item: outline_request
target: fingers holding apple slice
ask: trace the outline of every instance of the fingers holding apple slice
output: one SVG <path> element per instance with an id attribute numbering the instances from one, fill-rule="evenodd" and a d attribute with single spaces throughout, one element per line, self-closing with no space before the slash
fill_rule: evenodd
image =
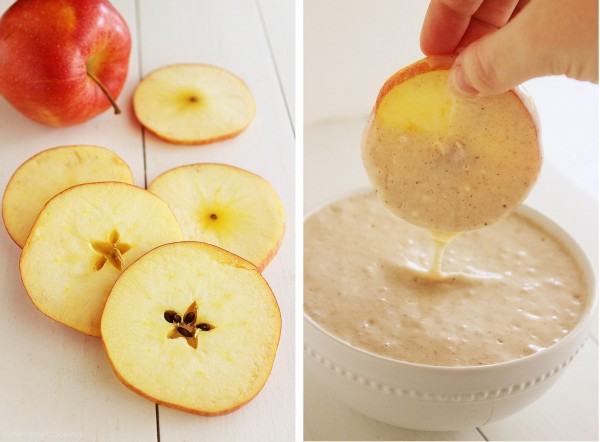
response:
<path id="1" fill-rule="evenodd" d="M 123 270 L 149 250 L 166 243 L 183 240 L 182 233 L 176 218 L 168 205 L 150 192 L 125 183 L 105 182 L 78 185 L 67 189 L 50 200 L 38 216 L 23 248 L 20 261 L 20 271 L 24 286 L 34 305 L 46 315 L 66 325 L 93 336 L 100 336 L 100 320 L 106 299 L 112 286 Z"/>
<path id="2" fill-rule="evenodd" d="M 135 90 L 133 101 L 135 115 L 142 125 L 160 138 L 175 144 L 204 144 L 233 137 L 243 131 L 254 118 L 256 110 L 254 99 L 243 81 L 228 71 L 214 66 L 198 64 L 180 64 L 164 67 L 152 72 L 143 79 Z"/>
<path id="3" fill-rule="evenodd" d="M 285 213 L 279 196 L 267 181 L 255 174 L 233 166 L 222 164 L 193 164 L 172 169 L 159 176 L 149 185 L 148 190 L 167 202 L 177 217 L 183 230 L 185 239 L 204 242 L 219 246 L 254 263 L 261 272 L 275 255 L 282 240 L 285 229 Z"/>
<path id="4" fill-rule="evenodd" d="M 2 213 L 6 229 L 13 240 L 22 248 L 37 216 L 47 202 L 54 196 L 72 186 L 85 183 L 94 182 L 115 181 L 133 184 L 133 178 L 130 168 L 120 157 L 110 150 L 98 146 L 84 145 L 74 145 L 57 147 L 45 150 L 28 159 L 14 172 L 5 190 L 2 202 Z"/>
<path id="5" fill-rule="evenodd" d="M 116 282 L 106 303 L 101 324 L 102 338 L 113 369 L 124 384 L 134 391 L 158 403 L 202 415 L 220 415 L 236 410 L 256 396 L 268 379 L 275 357 L 281 330 L 281 317 L 276 300 L 266 281 L 251 263 L 215 246 L 196 242 L 183 242 L 161 246 L 152 250 L 127 269 Z"/>
<path id="6" fill-rule="evenodd" d="M 453 60 L 451 57 L 428 57 L 404 68 L 388 79 L 379 92 L 371 117 L 363 135 L 362 158 L 371 181 L 379 197 L 394 213 L 415 225 L 444 232 L 456 232 L 483 227 L 496 221 L 525 199 L 536 180 L 541 167 L 542 155 L 536 111 L 529 97 L 520 89 L 485 98 L 463 98 L 453 95 L 448 88 L 448 72 Z"/>

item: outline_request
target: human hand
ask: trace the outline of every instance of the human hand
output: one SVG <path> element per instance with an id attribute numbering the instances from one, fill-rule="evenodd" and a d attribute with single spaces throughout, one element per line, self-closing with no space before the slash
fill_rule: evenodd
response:
<path id="1" fill-rule="evenodd" d="M 598 0 L 431 0 L 421 32 L 421 48 L 426 55 L 434 55 L 459 53 L 450 72 L 449 85 L 457 94 L 465 96 L 484 96 L 503 92 L 529 79 L 541 76 L 565 74 L 569 77 L 598 83 Z"/>

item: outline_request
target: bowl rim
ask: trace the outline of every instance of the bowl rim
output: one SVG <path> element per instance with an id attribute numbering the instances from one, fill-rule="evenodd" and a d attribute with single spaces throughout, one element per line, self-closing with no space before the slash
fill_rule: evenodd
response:
<path id="1" fill-rule="evenodd" d="M 482 365 L 447 366 L 420 364 L 391 358 L 354 346 L 326 330 L 306 313 L 303 308 L 304 326 L 310 325 L 323 336 L 350 351 L 365 357 L 370 357 L 385 363 L 413 369 L 426 370 L 432 373 L 441 373 L 458 372 L 462 373 L 488 371 L 503 370 L 507 367 L 519 366 L 544 357 L 548 354 L 568 345 L 572 340 L 577 340 L 582 333 L 589 333 L 589 325 L 592 315 L 596 310 L 598 301 L 597 276 L 588 256 L 575 239 L 561 226 L 543 213 L 525 204 L 521 203 L 505 216 L 515 213 L 520 214 L 555 237 L 571 254 L 579 264 L 587 286 L 586 292 L 588 299 L 584 312 L 573 329 L 557 342 L 541 350 L 529 355 L 506 361 Z M 370 186 L 360 186 L 324 200 L 305 212 L 303 222 L 322 209 L 336 202 L 354 196 L 374 192 Z M 582 345 L 576 348 L 571 358 L 580 350 Z M 304 343 L 305 351 L 308 344 Z M 583 340 L 587 339 L 587 335 Z"/>

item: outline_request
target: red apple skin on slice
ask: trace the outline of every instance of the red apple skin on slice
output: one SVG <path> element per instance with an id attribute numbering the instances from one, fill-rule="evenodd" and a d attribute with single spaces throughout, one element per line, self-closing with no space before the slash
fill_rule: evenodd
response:
<path id="1" fill-rule="evenodd" d="M 5 226 L 9 235 L 19 247 L 23 247 L 35 220 L 45 204 L 55 195 L 75 185 L 92 182 L 115 181 L 133 184 L 134 180 L 129 166 L 115 153 L 102 147 L 89 145 L 74 145 L 50 148 L 40 152 L 27 160 L 13 173 L 5 190 L 2 202 L 2 214 Z"/>
<path id="2" fill-rule="evenodd" d="M 183 240 L 183 235 L 175 216 L 167 204 L 149 192 L 133 185 L 116 182 L 79 184 L 58 194 L 48 202 L 37 218 L 20 255 L 20 272 L 24 287 L 34 305 L 48 317 L 91 336 L 100 336 L 100 322 L 105 302 L 112 287 L 123 270 L 148 251 L 162 244 Z"/>
<path id="3" fill-rule="evenodd" d="M 272 370 L 281 331 L 281 317 L 276 299 L 267 283 L 253 264 L 216 246 L 197 242 L 179 242 L 158 247 L 145 255 L 126 270 L 116 282 L 107 301 L 102 319 L 102 337 L 108 358 L 117 376 L 128 388 L 158 404 L 205 416 L 217 416 L 233 412 L 251 401 L 264 386 Z M 211 329 L 207 331 L 198 330 L 196 347 L 190 345 L 188 338 L 176 334 L 177 325 L 165 320 L 165 312 L 178 312 L 183 326 L 186 311 L 193 305 L 197 307 L 196 325 L 209 322 Z"/>
<path id="4" fill-rule="evenodd" d="M 467 99 L 453 95 L 447 87 L 448 70 L 455 59 L 449 56 L 435 56 L 420 60 L 398 71 L 386 81 L 379 92 L 370 118 L 363 134 L 361 152 L 366 171 L 379 198 L 390 210 L 408 222 L 437 232 L 454 233 L 485 227 L 505 216 L 527 197 L 538 176 L 542 161 L 538 114 L 532 100 L 521 88 L 491 97 Z"/>
<path id="5" fill-rule="evenodd" d="M 396 72 L 389 78 L 386 81 L 379 91 L 372 113 L 372 117 L 376 114 L 382 100 L 395 86 L 404 82 L 416 76 L 429 72 L 437 70 L 449 70 L 455 60 L 455 56 L 432 56 L 417 61 Z"/>
<path id="6" fill-rule="evenodd" d="M 101 83 L 114 100 L 119 96 L 127 76 L 131 44 L 131 39 L 127 23 L 110 3 L 104 0 L 18 0 L 6 11 L 0 20 L 0 92 L 10 104 L 30 119 L 49 126 L 66 126 L 79 124 L 89 120 L 111 107 L 111 101 L 93 77 Z"/>

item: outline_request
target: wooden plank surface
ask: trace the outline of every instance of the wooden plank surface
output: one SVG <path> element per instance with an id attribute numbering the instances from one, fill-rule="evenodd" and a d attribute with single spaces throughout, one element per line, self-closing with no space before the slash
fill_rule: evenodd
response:
<path id="1" fill-rule="evenodd" d="M 100 339 L 86 336 L 47 318 L 34 307 L 24 290 L 19 276 L 18 263 L 20 250 L 1 227 L 0 235 L 0 354 L 0 440 L 51 440 L 55 439 L 80 440 L 154 440 L 156 436 L 154 404 L 130 392 L 115 377 L 104 353 Z M 132 56 L 127 82 L 119 100 L 124 114 L 116 116 L 109 111 L 83 125 L 66 128 L 49 128 L 33 122 L 20 115 L 4 100 L 0 98 L 0 189 L 4 189 L 9 178 L 20 164 L 34 154 L 49 147 L 74 144 L 96 144 L 112 149 L 131 166 L 137 185 L 144 184 L 143 152 L 140 134 L 127 103 L 138 80 L 137 58 Z M 129 25 L 133 39 L 133 50 L 137 51 L 136 13 L 134 0 L 121 0 L 113 2 Z M 0 0 L 1 14 L 13 3 L 9 0 Z"/>
<path id="2" fill-rule="evenodd" d="M 295 45 L 295 4 L 294 0 L 257 0 L 262 19 L 265 26 L 270 48 L 272 53 L 290 116 L 293 124 L 295 124 L 295 110 L 296 106 L 295 91 L 295 52 L 293 49 Z"/>
<path id="3" fill-rule="evenodd" d="M 287 215 L 286 233 L 280 252 L 263 273 L 276 295 L 281 310 L 283 327 L 278 353 L 271 376 L 264 388 L 255 399 L 242 409 L 230 415 L 214 418 L 202 418 L 159 407 L 160 435 L 162 441 L 192 440 L 200 435 L 207 440 L 233 441 L 242 440 L 292 440 L 294 433 L 294 187 L 294 142 L 292 129 L 272 57 L 256 3 L 249 1 L 225 0 L 217 2 L 189 0 L 168 3 L 160 0 L 144 1 L 140 10 L 141 42 L 143 75 L 163 65 L 185 62 L 209 63 L 230 70 L 246 82 L 253 94 L 257 105 L 257 115 L 247 130 L 236 138 L 206 146 L 196 147 L 168 145 L 147 132 L 145 137 L 147 177 L 149 182 L 161 173 L 175 166 L 199 162 L 215 162 L 232 164 L 258 174 L 271 183 L 282 199 Z M 156 32 L 156 25 L 161 22 L 160 32 Z"/>
<path id="4" fill-rule="evenodd" d="M 164 171 L 177 165 L 208 161 L 230 163 L 261 175 L 271 183 L 283 200 L 288 219 L 286 236 L 279 253 L 263 274 L 277 296 L 283 319 L 283 332 L 272 375 L 263 390 L 255 400 L 231 415 L 210 419 L 160 407 L 125 388 L 112 373 L 99 339 L 84 336 L 47 318 L 34 307 L 24 291 L 18 272 L 19 249 L 10 239 L 4 229 L 0 229 L 0 334 L 0 440 L 50 440 L 54 439 L 91 440 L 157 440 L 159 426 L 161 440 L 292 440 L 294 432 L 294 174 L 293 131 L 257 4 L 251 1 L 237 2 L 182 1 L 176 2 L 113 0 L 113 4 L 123 15 L 131 30 L 133 43 L 128 80 L 119 100 L 124 115 L 117 117 L 108 112 L 81 126 L 57 129 L 49 128 L 27 120 L 0 98 L 0 188 L 4 188 L 15 169 L 30 156 L 49 147 L 72 144 L 97 144 L 114 150 L 131 166 L 137 185 L 142 186 Z M 166 144 L 143 132 L 133 116 L 130 101 L 135 87 L 143 74 L 166 64 L 186 61 L 209 63 L 228 68 L 247 82 L 257 102 L 257 117 L 246 132 L 236 139 L 203 147 L 178 147 Z M 10 6 L 12 0 L 0 0 L 0 14 Z"/>

